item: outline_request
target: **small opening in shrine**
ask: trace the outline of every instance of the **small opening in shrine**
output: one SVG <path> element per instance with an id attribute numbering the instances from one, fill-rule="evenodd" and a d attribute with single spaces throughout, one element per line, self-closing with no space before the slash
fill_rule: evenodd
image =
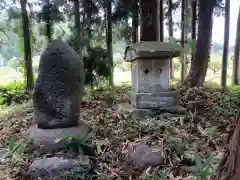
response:
<path id="1" fill-rule="evenodd" d="M 147 70 L 146 68 L 144 71 L 145 74 L 148 74 L 149 72 L 148 68 Z"/>

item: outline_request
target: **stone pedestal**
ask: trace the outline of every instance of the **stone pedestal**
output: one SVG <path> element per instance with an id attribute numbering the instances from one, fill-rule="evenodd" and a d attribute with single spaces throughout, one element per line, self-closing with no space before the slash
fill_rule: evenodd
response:
<path id="1" fill-rule="evenodd" d="M 159 114 L 163 112 L 168 112 L 168 108 L 172 108 L 172 112 L 173 114 L 181 109 L 180 104 L 180 94 L 176 91 L 170 90 L 169 85 L 169 59 L 175 57 L 180 56 L 180 47 L 177 45 L 167 43 L 159 42 L 141 42 L 127 47 L 125 53 L 125 60 L 132 63 L 132 67 L 131 71 L 132 81 L 132 90 L 128 93 L 130 104 L 118 104 L 118 112 L 130 113 L 132 116 L 132 118 L 142 118 L 148 116 L 153 116 Z"/>
<path id="2" fill-rule="evenodd" d="M 155 93 L 138 93 L 131 91 L 129 93 L 129 98 L 131 103 L 134 108 L 141 109 L 159 109 L 164 107 L 179 106 L 180 104 L 180 96 L 178 92 L 176 91 L 170 91 Z"/>
<path id="3" fill-rule="evenodd" d="M 75 127 L 69 128 L 49 129 L 42 129 L 37 127 L 37 125 L 35 125 L 29 128 L 27 132 L 27 135 L 29 139 L 30 140 L 34 143 L 33 144 L 39 147 L 43 150 L 48 151 L 53 151 L 59 149 L 64 148 L 66 144 L 66 137 L 75 137 L 79 138 L 80 137 L 84 138 L 91 130 L 90 126 L 89 126 L 86 124 L 82 123 Z"/>
<path id="4" fill-rule="evenodd" d="M 126 115 L 129 117 L 133 119 L 143 119 L 147 117 L 153 117 L 158 115 L 162 117 L 162 118 L 166 118 L 179 117 L 179 116 L 184 117 L 187 112 L 187 110 L 181 106 L 164 107 L 157 109 L 150 109 L 136 108 L 132 105 L 128 103 L 120 103 L 119 105 L 118 103 L 117 110 L 119 114 L 122 114 Z"/>

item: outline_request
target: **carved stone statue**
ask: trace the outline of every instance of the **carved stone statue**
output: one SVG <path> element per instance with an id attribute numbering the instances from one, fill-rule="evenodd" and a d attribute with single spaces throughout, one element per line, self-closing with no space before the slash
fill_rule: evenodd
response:
<path id="1" fill-rule="evenodd" d="M 67 44 L 61 40 L 53 40 L 51 44 L 45 49 L 40 58 L 39 66 L 38 71 L 38 76 L 36 82 L 33 96 L 33 100 L 35 109 L 35 117 L 37 122 L 38 128 L 44 129 L 67 128 L 77 126 L 79 117 L 80 110 L 80 106 L 84 90 L 84 84 L 85 78 L 84 65 L 83 61 L 75 51 Z"/>

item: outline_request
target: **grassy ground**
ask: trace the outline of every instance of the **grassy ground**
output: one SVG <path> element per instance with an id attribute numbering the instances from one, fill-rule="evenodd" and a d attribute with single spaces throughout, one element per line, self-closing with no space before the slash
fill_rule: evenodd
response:
<path id="1" fill-rule="evenodd" d="M 0 68 L 0 85 L 3 84 L 10 82 L 14 80 L 21 80 L 22 78 L 22 77 L 21 73 L 16 72 L 16 70 L 10 67 L 6 66 L 7 67 Z"/>

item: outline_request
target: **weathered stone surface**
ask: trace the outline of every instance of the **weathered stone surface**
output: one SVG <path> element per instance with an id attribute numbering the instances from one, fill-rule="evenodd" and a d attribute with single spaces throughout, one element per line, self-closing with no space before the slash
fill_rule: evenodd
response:
<path id="1" fill-rule="evenodd" d="M 181 47 L 179 46 L 180 45 L 163 42 L 151 41 L 153 42 L 147 41 L 143 41 L 145 42 L 141 42 L 134 44 L 128 46 L 125 51 L 125 60 L 128 61 L 133 61 L 140 58 L 171 58 L 180 56 Z"/>
<path id="2" fill-rule="evenodd" d="M 164 59 L 160 61 L 156 59 L 149 60 L 143 59 L 139 59 L 137 60 L 132 62 L 131 70 L 132 84 L 132 91 L 136 93 L 155 93 L 165 91 L 169 91 L 169 59 Z"/>
<path id="3" fill-rule="evenodd" d="M 61 176 L 65 173 L 79 167 L 83 168 L 87 171 L 89 171 L 91 169 L 91 165 L 90 160 L 88 156 L 79 156 L 78 159 L 67 159 L 60 157 L 55 157 L 42 159 L 38 159 L 36 160 L 29 166 L 28 173 L 31 177 L 36 178 L 40 178 L 43 180 L 51 180 L 55 178 L 53 177 Z"/>
<path id="4" fill-rule="evenodd" d="M 81 101 L 83 95 L 85 74 L 84 73 L 84 65 L 83 61 L 73 49 L 69 45 L 64 42 L 60 40 L 53 40 L 51 44 L 47 47 L 41 56 L 39 66 L 38 72 L 38 76 L 36 82 L 34 91 L 33 98 L 35 110 L 35 115 L 38 127 L 43 129 L 64 128 L 76 126 L 78 125 L 79 114 Z"/>
<path id="5" fill-rule="evenodd" d="M 37 127 L 37 125 L 35 125 L 29 128 L 27 134 L 28 138 L 32 141 L 34 145 L 41 147 L 43 150 L 50 151 L 65 147 L 66 142 L 63 138 L 67 136 L 82 137 L 86 136 L 90 131 L 91 130 L 89 126 L 85 124 L 84 124 L 77 125 L 79 126 L 69 128 L 49 129 L 42 129 Z M 58 139 L 61 141 L 56 141 Z"/>
<path id="6" fill-rule="evenodd" d="M 127 116 L 132 118 L 135 119 L 141 119 L 147 117 L 151 117 L 158 114 L 160 112 L 158 111 L 157 111 L 149 109 L 140 109 L 134 108 L 131 104 L 127 103 L 121 103 L 117 105 L 117 109 L 118 113 L 124 115 L 124 116 L 127 115 Z"/>
<path id="7" fill-rule="evenodd" d="M 131 91 L 129 93 L 129 97 L 130 101 L 133 106 L 133 107 L 141 109 L 159 109 L 160 111 L 160 108 L 164 107 L 179 106 L 180 104 L 180 94 L 176 91 L 170 91 L 155 93 L 135 93 Z"/>
<path id="8" fill-rule="evenodd" d="M 174 106 L 170 107 L 167 107 L 161 108 L 161 110 L 169 113 L 178 114 L 186 114 L 187 113 L 187 109 L 181 106 Z"/>
<path id="9" fill-rule="evenodd" d="M 146 168 L 150 166 L 157 166 L 163 164 L 165 159 L 162 150 L 163 152 L 162 147 L 158 146 L 159 145 L 150 146 L 142 142 L 142 143 L 136 145 L 132 147 L 129 147 L 127 154 L 127 157 L 128 163 L 136 166 L 140 168 Z"/>

